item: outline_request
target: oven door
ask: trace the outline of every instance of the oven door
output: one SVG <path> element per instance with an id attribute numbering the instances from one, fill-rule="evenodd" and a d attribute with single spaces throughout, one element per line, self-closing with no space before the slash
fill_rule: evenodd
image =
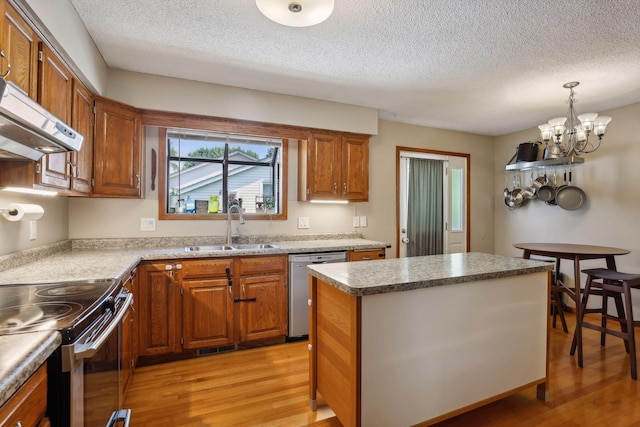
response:
<path id="1" fill-rule="evenodd" d="M 130 411 L 122 409 L 122 403 L 120 399 L 120 364 L 122 347 L 121 338 L 122 320 L 133 301 L 133 295 L 124 293 L 116 296 L 112 309 L 107 309 L 100 319 L 96 322 L 72 344 L 63 347 L 63 371 L 69 370 L 72 384 L 71 391 L 71 427 L 96 427 L 129 426 Z"/>

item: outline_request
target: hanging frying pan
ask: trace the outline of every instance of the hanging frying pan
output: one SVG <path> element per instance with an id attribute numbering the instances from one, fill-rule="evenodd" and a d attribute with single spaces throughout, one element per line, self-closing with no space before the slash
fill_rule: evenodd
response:
<path id="1" fill-rule="evenodd" d="M 568 185 L 561 187 L 557 192 L 555 198 L 558 205 L 562 208 L 566 210 L 576 210 L 582 207 L 582 206 L 586 200 L 586 195 L 583 190 L 578 187 L 571 185 L 571 171 L 569 171 L 569 178 Z"/>
<path id="2" fill-rule="evenodd" d="M 538 198 L 543 201 L 549 203 L 553 201 L 555 197 L 555 170 L 554 173 L 554 186 L 552 187 L 548 181 L 542 187 L 538 188 L 537 193 Z"/>

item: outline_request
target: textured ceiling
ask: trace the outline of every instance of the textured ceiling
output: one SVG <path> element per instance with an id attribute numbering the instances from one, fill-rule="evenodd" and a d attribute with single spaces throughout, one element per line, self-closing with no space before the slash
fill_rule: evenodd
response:
<path id="1" fill-rule="evenodd" d="M 335 11 L 326 22 L 307 28 L 284 27 L 267 19 L 258 10 L 253 0 L 71 0 L 109 67 L 376 108 L 383 119 L 489 135 L 499 135 L 535 126 L 567 111 L 568 90 L 561 87 L 566 81 L 581 81 L 576 93 L 578 113 L 598 111 L 640 102 L 640 0 L 335 0 Z"/>

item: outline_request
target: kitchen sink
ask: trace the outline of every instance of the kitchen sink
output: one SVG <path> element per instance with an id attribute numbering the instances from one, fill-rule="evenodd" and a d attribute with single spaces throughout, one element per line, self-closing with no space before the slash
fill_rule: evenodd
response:
<path id="1" fill-rule="evenodd" d="M 186 246 L 185 249 L 186 252 L 203 252 L 224 251 L 229 251 L 234 250 L 234 247 L 226 245 L 205 245 L 201 246 Z"/>
<path id="2" fill-rule="evenodd" d="M 245 250 L 274 249 L 280 248 L 276 245 L 270 244 L 238 244 L 234 245 L 214 245 L 192 246 L 185 246 L 185 252 L 207 252 L 222 251 Z"/>
<path id="3" fill-rule="evenodd" d="M 235 245 L 232 245 L 233 248 L 240 250 L 245 250 L 264 249 L 275 249 L 279 248 L 278 246 L 271 244 L 239 244 Z"/>

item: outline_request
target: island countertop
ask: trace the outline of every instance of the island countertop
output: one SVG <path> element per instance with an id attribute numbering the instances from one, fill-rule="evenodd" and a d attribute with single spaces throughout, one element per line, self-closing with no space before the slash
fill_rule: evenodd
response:
<path id="1" fill-rule="evenodd" d="M 366 262 L 321 264 L 308 266 L 309 274 L 348 294 L 358 296 L 403 291 L 438 286 L 514 276 L 553 270 L 553 263 L 528 260 L 483 253 L 471 252 L 464 253 L 390 259 Z"/>

